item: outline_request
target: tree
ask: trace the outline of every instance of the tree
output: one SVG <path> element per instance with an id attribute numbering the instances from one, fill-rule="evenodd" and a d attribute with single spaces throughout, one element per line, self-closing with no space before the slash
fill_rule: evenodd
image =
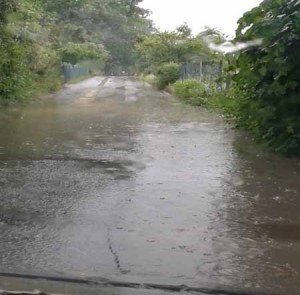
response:
<path id="1" fill-rule="evenodd" d="M 139 41 L 136 45 L 136 50 L 140 63 L 140 70 L 154 72 L 158 66 L 164 63 L 183 63 L 191 59 L 196 56 L 203 55 L 209 56 L 211 54 L 202 38 L 194 37 L 191 32 L 191 30 L 185 23 L 184 25 L 171 32 L 157 32 Z"/>
<path id="2" fill-rule="evenodd" d="M 80 62 L 80 61 L 89 60 L 93 60 L 104 61 L 106 57 L 106 53 L 103 47 L 102 46 L 98 46 L 93 43 L 84 43 L 80 44 L 76 43 L 72 43 L 70 42 L 65 45 L 61 50 L 62 61 L 68 63 L 70 63 L 74 65 Z"/>
<path id="3" fill-rule="evenodd" d="M 107 71 L 111 72 L 114 68 L 121 69 L 133 68 L 136 62 L 135 55 L 133 49 L 137 40 L 152 31 L 152 23 L 147 17 L 149 12 L 139 7 L 140 0 L 53 0 L 0 0 L 0 99 L 17 99 L 33 89 L 46 86 L 54 81 L 57 86 L 60 75 L 59 69 L 62 62 L 68 62 L 74 64 L 86 59 L 99 61 L 106 64 Z"/>
<path id="4" fill-rule="evenodd" d="M 136 41 L 141 36 L 149 34 L 152 29 L 152 23 L 147 18 L 148 12 L 137 5 L 142 1 L 123 0 L 125 1 L 111 0 L 85 0 L 64 10 L 58 11 L 58 32 L 60 43 L 70 42 L 75 43 L 93 43 L 97 46 L 103 46 L 108 53 L 107 72 L 111 71 L 115 67 L 127 68 L 135 65 L 135 57 L 133 53 L 133 48 Z"/>

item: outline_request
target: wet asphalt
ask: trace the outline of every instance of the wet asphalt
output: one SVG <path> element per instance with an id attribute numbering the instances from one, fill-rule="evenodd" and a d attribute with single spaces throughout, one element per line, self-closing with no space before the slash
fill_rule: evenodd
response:
<path id="1" fill-rule="evenodd" d="M 213 287 L 222 286 L 297 295 L 300 285 L 300 160 L 283 158 L 267 151 L 241 132 L 236 131 L 218 115 L 199 108 L 185 105 L 167 93 L 157 91 L 147 84 L 128 77 L 97 77 L 72 85 L 68 85 L 60 92 L 29 104 L 0 109 L 0 272 L 37 273 L 86 277 L 103 277 L 123 281 Z"/>

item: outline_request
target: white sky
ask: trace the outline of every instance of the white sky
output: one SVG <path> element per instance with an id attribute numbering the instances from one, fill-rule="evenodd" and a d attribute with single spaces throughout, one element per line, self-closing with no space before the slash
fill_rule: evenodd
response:
<path id="1" fill-rule="evenodd" d="M 152 11 L 151 19 L 152 19 L 157 27 L 163 30 L 172 30 L 181 25 L 185 22 L 192 28 L 194 33 L 198 33 L 202 31 L 206 25 L 210 27 L 222 29 L 221 30 L 226 34 L 233 36 L 237 25 L 237 21 L 243 14 L 259 4 L 263 0 L 144 0 L 141 6 Z"/>

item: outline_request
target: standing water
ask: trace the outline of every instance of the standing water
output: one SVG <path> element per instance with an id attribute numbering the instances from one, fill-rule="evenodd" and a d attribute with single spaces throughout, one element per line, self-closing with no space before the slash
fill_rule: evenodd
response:
<path id="1" fill-rule="evenodd" d="M 260 290 L 285 294 L 297 294 L 300 286 L 300 160 L 283 158 L 265 151 L 244 134 L 234 131 L 218 116 L 199 108 L 183 105 L 171 96 L 154 90 L 149 86 L 130 78 L 95 78 L 67 87 L 55 95 L 27 105 L 3 108 L 0 113 L 0 272 L 36 273 L 102 277 L 128 281 L 211 287 L 220 286 L 250 290 Z"/>

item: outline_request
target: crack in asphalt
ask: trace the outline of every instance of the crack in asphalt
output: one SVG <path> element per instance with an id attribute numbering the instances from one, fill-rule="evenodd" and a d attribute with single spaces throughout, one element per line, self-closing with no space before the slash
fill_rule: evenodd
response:
<path id="1" fill-rule="evenodd" d="M 111 230 L 109 228 L 108 230 L 108 239 L 107 237 L 108 247 L 109 249 L 114 258 L 114 261 L 118 270 L 121 274 L 127 274 L 131 271 L 129 270 L 125 270 L 121 265 L 120 259 L 118 254 L 115 250 L 113 246 L 113 245 L 110 234 Z"/>

